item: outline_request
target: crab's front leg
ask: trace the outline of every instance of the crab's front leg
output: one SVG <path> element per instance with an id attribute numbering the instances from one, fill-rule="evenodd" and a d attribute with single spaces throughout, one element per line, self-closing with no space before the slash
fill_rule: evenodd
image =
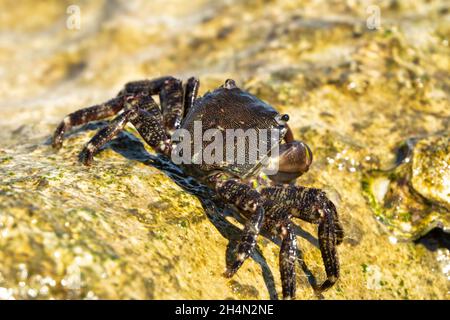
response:
<path id="1" fill-rule="evenodd" d="M 324 192 L 318 189 L 284 185 L 286 186 L 269 187 L 262 190 L 261 194 L 272 201 L 277 203 L 291 215 L 311 223 L 318 224 L 318 231 L 319 245 L 325 267 L 327 278 L 323 284 L 314 289 L 319 292 L 329 289 L 339 279 L 339 262 L 336 247 L 343 241 L 344 233 L 342 226 L 340 223 L 335 205 L 329 200 Z"/>
<path id="2" fill-rule="evenodd" d="M 296 280 L 295 263 L 297 259 L 297 241 L 296 236 L 292 229 L 292 223 L 286 218 L 280 225 L 279 230 L 282 240 L 279 259 L 280 271 L 282 282 L 282 293 L 284 299 L 295 299 L 296 289 Z"/>
<path id="3" fill-rule="evenodd" d="M 245 260 L 249 257 L 256 244 L 256 240 L 264 220 L 264 216 L 265 212 L 263 204 L 264 200 L 258 192 L 249 186 L 235 179 L 225 179 L 222 175 L 218 175 L 211 178 L 214 183 L 217 194 L 228 203 L 234 205 L 240 210 L 244 211 L 249 218 L 246 222 L 241 240 L 238 245 L 236 255 L 233 263 L 226 269 L 225 276 L 229 277 L 233 276 L 242 265 Z"/>
<path id="4" fill-rule="evenodd" d="M 338 279 L 340 274 L 340 268 L 336 246 L 342 242 L 344 234 L 343 229 L 337 217 L 337 212 L 334 205 L 325 195 L 321 190 L 312 205 L 312 210 L 317 211 L 319 215 L 318 222 L 319 226 L 318 229 L 319 245 L 325 267 L 327 278 L 316 290 L 319 292 L 323 292 L 333 286 Z"/>
<path id="5" fill-rule="evenodd" d="M 297 255 L 298 249 L 296 235 L 293 229 L 293 225 L 289 208 L 285 203 L 273 200 L 272 193 L 274 191 L 273 195 L 276 196 L 276 192 L 277 188 L 265 189 L 260 193 L 266 197 L 264 206 L 266 215 L 264 226 L 267 230 L 274 230 L 281 239 L 281 244 L 279 258 L 279 265 L 282 284 L 282 294 L 284 299 L 295 299 L 296 291 L 296 276 L 295 265 L 298 258 Z"/>

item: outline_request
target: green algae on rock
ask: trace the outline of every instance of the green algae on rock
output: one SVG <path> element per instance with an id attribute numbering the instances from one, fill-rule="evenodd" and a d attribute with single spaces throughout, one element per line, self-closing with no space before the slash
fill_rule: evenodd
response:
<path id="1" fill-rule="evenodd" d="M 399 148 L 402 153 L 400 162 L 395 168 L 387 170 L 374 170 L 367 173 L 363 180 L 363 189 L 378 219 L 396 236 L 402 239 L 417 239 L 436 227 L 442 228 L 446 232 L 450 232 L 450 138 L 447 134 L 419 139 L 418 141 L 410 140 Z"/>

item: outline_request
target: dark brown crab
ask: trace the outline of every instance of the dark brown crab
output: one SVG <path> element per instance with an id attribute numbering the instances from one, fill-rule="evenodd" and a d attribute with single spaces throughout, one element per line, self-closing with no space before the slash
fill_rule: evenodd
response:
<path id="1" fill-rule="evenodd" d="M 295 298 L 296 285 L 295 264 L 297 257 L 297 246 L 291 218 L 295 217 L 318 225 L 319 243 L 328 279 L 315 289 L 320 292 L 330 288 L 339 278 L 339 265 L 336 246 L 342 242 L 344 233 L 335 206 L 320 189 L 308 188 L 286 183 L 294 180 L 309 169 L 313 156 L 306 144 L 293 140 L 293 135 L 286 123 L 290 117 L 281 115 L 273 108 L 256 97 L 238 88 L 233 80 L 227 80 L 224 85 L 197 99 L 199 81 L 191 77 L 183 87 L 182 82 L 172 77 L 164 77 L 156 79 L 128 83 L 117 97 L 103 104 L 79 110 L 66 116 L 56 130 L 53 137 L 53 148 L 61 148 L 64 133 L 73 126 L 113 116 L 122 111 L 109 125 L 100 130 L 86 145 L 81 154 L 84 164 L 90 164 L 95 153 L 125 127 L 126 123 L 131 122 L 146 142 L 159 153 L 170 157 L 176 145 L 170 139 L 175 130 L 180 128 L 192 133 L 194 121 L 201 119 L 203 124 L 202 130 L 213 129 L 269 129 L 278 130 L 279 155 L 277 159 L 279 167 L 279 172 L 269 177 L 271 182 L 267 185 L 255 185 L 254 181 L 260 181 L 265 164 L 261 161 L 251 164 L 247 163 L 239 164 L 225 162 L 209 164 L 202 162 L 195 164 L 183 164 L 184 169 L 212 189 L 227 203 L 233 206 L 247 218 L 242 237 L 233 262 L 224 275 L 231 277 L 240 267 L 255 247 L 256 239 L 262 227 L 272 231 L 281 237 L 280 268 L 284 298 Z M 150 96 L 159 94 L 161 107 Z"/>

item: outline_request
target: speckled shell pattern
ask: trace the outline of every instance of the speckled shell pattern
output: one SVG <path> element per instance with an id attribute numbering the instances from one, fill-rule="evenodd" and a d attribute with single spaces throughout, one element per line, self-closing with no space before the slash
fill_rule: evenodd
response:
<path id="1" fill-rule="evenodd" d="M 202 121 L 202 135 L 206 130 L 216 128 L 221 131 L 224 139 L 224 161 L 220 163 L 206 164 L 207 163 L 185 165 L 193 170 L 207 172 L 221 170 L 238 177 L 243 178 L 254 175 L 261 169 L 261 162 L 251 163 L 247 160 L 256 155 L 254 153 L 258 151 L 250 147 L 246 141 L 245 159 L 245 163 L 239 164 L 234 161 L 230 163 L 226 162 L 225 133 L 225 129 L 256 129 L 259 137 L 260 129 L 268 129 L 267 150 L 271 150 L 275 144 L 270 141 L 270 129 L 276 129 L 279 137 L 278 142 L 283 138 L 286 132 L 285 126 L 279 123 L 276 118 L 279 114 L 273 107 L 254 96 L 244 91 L 237 87 L 229 88 L 221 87 L 213 91 L 207 93 L 202 97 L 197 99 L 194 106 L 187 114 L 182 123 L 181 127 L 188 130 L 193 137 L 194 129 L 194 121 Z M 203 150 L 211 141 L 202 142 Z M 195 143 L 192 138 L 192 154 L 194 154 L 193 143 Z M 236 141 L 234 141 L 236 150 Z"/>

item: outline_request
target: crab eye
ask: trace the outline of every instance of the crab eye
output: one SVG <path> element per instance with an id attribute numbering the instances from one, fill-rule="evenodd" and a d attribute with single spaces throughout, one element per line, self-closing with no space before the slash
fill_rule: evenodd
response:
<path id="1" fill-rule="evenodd" d="M 275 119 L 278 123 L 278 124 L 282 125 L 286 125 L 286 123 L 289 119 L 289 115 L 285 114 L 281 115 L 277 115 L 275 118 Z"/>
<path id="2" fill-rule="evenodd" d="M 237 87 L 235 81 L 231 79 L 227 79 L 225 82 L 224 86 L 226 89 L 230 89 L 235 88 Z"/>

